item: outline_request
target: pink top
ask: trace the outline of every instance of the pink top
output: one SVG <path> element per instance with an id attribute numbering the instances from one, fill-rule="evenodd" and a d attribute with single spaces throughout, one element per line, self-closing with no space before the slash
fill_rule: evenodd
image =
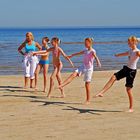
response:
<path id="1" fill-rule="evenodd" d="M 90 50 L 87 50 L 87 48 L 84 52 L 84 56 L 83 61 L 85 69 L 93 69 L 93 65 L 95 57 L 92 55 L 96 54 L 96 51 L 94 49 Z"/>

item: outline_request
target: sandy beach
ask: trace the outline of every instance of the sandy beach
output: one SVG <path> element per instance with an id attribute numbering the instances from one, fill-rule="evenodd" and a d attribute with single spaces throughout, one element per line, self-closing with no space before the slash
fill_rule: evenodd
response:
<path id="1" fill-rule="evenodd" d="M 64 99 L 57 98 L 60 94 L 59 90 L 54 90 L 52 99 L 47 99 L 45 94 L 41 92 L 43 85 L 43 78 L 40 74 L 39 83 L 39 91 L 35 92 L 30 89 L 25 90 L 22 88 L 23 84 L 23 76 L 0 76 L 0 140 L 103 140 L 140 140 L 140 131 L 139 133 L 140 125 L 140 84 L 140 71 L 138 71 L 133 90 L 134 96 L 134 113 L 127 113 L 128 107 L 128 98 L 124 88 L 125 80 L 120 81 L 115 84 L 112 89 L 108 91 L 104 98 L 92 98 L 90 105 L 85 105 L 81 104 L 85 101 L 85 91 L 84 87 L 83 76 L 76 79 L 69 85 L 65 88 L 66 98 Z M 100 90 L 115 71 L 105 71 L 103 72 L 94 72 L 93 79 L 91 84 L 92 90 L 92 96 Z M 64 79 L 70 74 L 62 74 L 62 78 Z"/>

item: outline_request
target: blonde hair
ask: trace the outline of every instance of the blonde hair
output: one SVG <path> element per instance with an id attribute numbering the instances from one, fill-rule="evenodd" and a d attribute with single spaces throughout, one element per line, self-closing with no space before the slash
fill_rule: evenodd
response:
<path id="1" fill-rule="evenodd" d="M 127 39 L 129 40 L 127 41 L 138 42 L 138 40 L 136 36 L 131 36 Z"/>
<path id="2" fill-rule="evenodd" d="M 86 38 L 85 41 L 89 41 L 93 46 L 94 40 L 93 38 L 92 38 Z"/>
<path id="3" fill-rule="evenodd" d="M 32 41 L 34 41 L 34 37 L 32 32 L 28 32 L 27 31 L 26 36 L 29 35 L 31 36 Z"/>

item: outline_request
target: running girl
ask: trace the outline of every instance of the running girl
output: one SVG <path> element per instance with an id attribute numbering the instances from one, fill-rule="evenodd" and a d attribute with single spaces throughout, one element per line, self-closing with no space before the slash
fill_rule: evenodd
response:
<path id="1" fill-rule="evenodd" d="M 79 55 L 83 55 L 83 65 L 81 66 L 70 75 L 59 87 L 60 89 L 67 85 L 67 84 L 71 83 L 73 79 L 84 74 L 84 78 L 86 91 L 86 103 L 84 104 L 89 104 L 90 102 L 90 84 L 92 77 L 93 72 L 94 58 L 96 61 L 98 66 L 101 67 L 101 65 L 100 61 L 97 56 L 96 53 L 96 52 L 92 47 L 93 43 L 93 39 L 91 38 L 86 38 L 85 41 L 85 47 L 86 49 L 80 52 L 70 55 L 69 58 Z"/>
<path id="2" fill-rule="evenodd" d="M 130 50 L 126 52 L 114 55 L 117 57 L 128 56 L 128 62 L 127 66 L 124 66 L 123 69 L 122 69 L 118 72 L 114 74 L 105 86 L 96 96 L 97 97 L 103 97 L 104 93 L 109 89 L 111 88 L 115 81 L 119 80 L 123 78 L 126 78 L 126 85 L 125 83 L 127 93 L 129 98 L 129 112 L 133 112 L 133 102 L 132 89 L 134 80 L 136 75 L 137 69 L 137 63 L 139 59 L 140 55 L 140 51 L 137 47 L 138 41 L 136 37 L 134 36 L 130 36 L 132 37 L 129 37 L 128 41 L 128 45 L 130 48 Z"/>
<path id="3" fill-rule="evenodd" d="M 37 90 L 37 85 L 39 72 L 40 72 L 43 67 L 44 84 L 44 87 L 43 92 L 46 92 L 47 79 L 47 75 L 49 66 L 49 53 L 42 55 L 36 70 L 35 75 L 35 90 Z M 42 46 L 43 44 L 42 49 L 42 50 L 46 50 L 49 49 L 48 42 L 49 42 L 49 38 L 48 37 L 44 37 L 42 40 Z"/>
<path id="4" fill-rule="evenodd" d="M 70 61 L 69 62 L 72 66 L 73 68 L 74 66 L 72 62 L 60 47 L 59 48 L 60 41 L 57 37 L 53 37 L 55 38 L 52 38 L 51 43 L 53 47 L 48 49 L 45 51 L 43 51 L 33 52 L 33 55 L 45 55 L 49 53 L 47 52 L 52 52 L 53 62 L 52 61 L 54 69 L 51 75 L 50 80 L 50 86 L 49 91 L 47 97 L 49 98 L 51 97 L 51 93 L 54 86 L 54 79 L 56 76 L 59 85 L 61 85 L 62 82 L 61 77 L 61 72 L 63 65 L 60 58 L 61 54 L 66 60 Z M 63 88 L 60 88 L 61 93 L 61 97 L 64 98 L 65 96 Z"/>

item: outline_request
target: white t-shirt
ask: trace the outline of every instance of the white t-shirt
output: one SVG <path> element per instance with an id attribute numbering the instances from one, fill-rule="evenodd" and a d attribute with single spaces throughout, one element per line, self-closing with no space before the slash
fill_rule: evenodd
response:
<path id="1" fill-rule="evenodd" d="M 137 52 L 140 51 L 137 47 L 135 50 L 130 49 L 129 52 L 129 58 L 128 65 L 127 66 L 131 69 L 137 70 L 135 69 L 137 69 L 137 65 L 139 58 L 139 56 L 137 56 Z"/>

